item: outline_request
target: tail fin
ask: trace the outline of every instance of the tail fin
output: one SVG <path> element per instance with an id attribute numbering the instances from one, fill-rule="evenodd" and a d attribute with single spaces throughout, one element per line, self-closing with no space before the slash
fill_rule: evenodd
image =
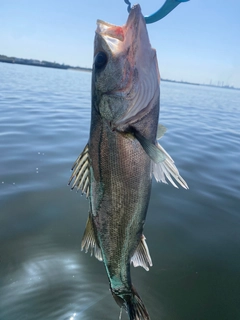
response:
<path id="1" fill-rule="evenodd" d="M 143 302 L 134 287 L 132 285 L 132 289 L 131 293 L 126 293 L 120 294 L 122 293 L 116 294 L 112 289 L 112 294 L 115 300 L 120 307 L 124 307 L 124 308 L 128 314 L 130 320 L 150 320 L 150 319 L 149 315 L 145 307 Z"/>

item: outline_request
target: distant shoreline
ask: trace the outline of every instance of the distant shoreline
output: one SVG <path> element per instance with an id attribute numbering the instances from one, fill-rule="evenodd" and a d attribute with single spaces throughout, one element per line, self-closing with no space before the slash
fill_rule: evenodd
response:
<path id="1" fill-rule="evenodd" d="M 76 66 L 76 67 L 68 65 L 56 63 L 56 62 L 43 61 L 30 59 L 25 59 L 13 57 L 9 57 L 2 55 L 0 55 L 0 62 L 4 63 L 19 64 L 24 65 L 41 67 L 58 69 L 69 70 L 79 71 L 92 72 L 92 69 L 90 68 Z M 224 85 L 220 86 L 220 85 L 207 84 L 195 83 L 191 82 L 174 80 L 166 79 L 161 79 L 161 81 L 175 83 L 185 84 L 199 86 L 204 86 L 209 87 L 220 88 L 236 90 L 240 90 L 240 88 L 239 88 L 232 86 Z"/>
<path id="2" fill-rule="evenodd" d="M 69 69 L 81 71 L 86 71 L 91 72 L 92 70 L 91 68 L 77 67 L 72 66 L 63 64 L 61 64 L 54 62 L 44 61 L 29 59 L 25 59 L 13 57 L 3 56 L 5 55 L 0 55 L 0 62 L 7 63 L 17 64 L 33 66 L 49 68 L 62 69 L 66 70 Z"/>
<path id="3" fill-rule="evenodd" d="M 34 66 L 48 68 L 60 69 L 67 70 L 84 71 L 91 72 L 92 70 L 91 68 L 75 67 L 67 66 L 63 65 L 65 66 L 59 65 L 61 66 L 55 65 L 47 65 L 35 63 L 29 63 L 12 61 L 8 61 L 2 60 L 0 58 L 0 62 L 4 63 L 15 64 L 26 65 L 30 66 Z"/>

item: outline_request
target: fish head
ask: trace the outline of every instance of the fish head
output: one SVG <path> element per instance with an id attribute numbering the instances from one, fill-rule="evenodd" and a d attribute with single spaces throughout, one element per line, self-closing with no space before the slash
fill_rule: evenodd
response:
<path id="1" fill-rule="evenodd" d="M 146 26 L 145 20 L 141 12 L 140 6 L 136 5 L 131 10 L 127 21 L 124 26 L 118 26 L 98 20 L 94 44 L 94 57 L 92 79 L 92 90 L 93 106 L 102 117 L 115 126 L 121 123 L 126 122 L 137 114 L 143 109 L 147 107 L 154 97 L 159 96 L 159 84 L 160 78 L 159 74 L 155 49 L 151 47 Z"/>

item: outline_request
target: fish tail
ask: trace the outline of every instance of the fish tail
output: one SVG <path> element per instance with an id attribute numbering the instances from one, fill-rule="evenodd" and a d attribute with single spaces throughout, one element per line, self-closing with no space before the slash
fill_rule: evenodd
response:
<path id="1" fill-rule="evenodd" d="M 144 304 L 139 295 L 133 286 L 132 287 L 131 293 L 116 294 L 112 289 L 112 294 L 115 300 L 120 307 L 125 309 L 128 314 L 130 320 L 150 320 L 149 314 L 148 313 L 144 305 Z"/>

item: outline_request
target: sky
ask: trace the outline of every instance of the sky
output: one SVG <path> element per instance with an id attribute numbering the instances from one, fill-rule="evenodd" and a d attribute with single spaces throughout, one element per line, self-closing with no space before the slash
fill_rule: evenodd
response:
<path id="1" fill-rule="evenodd" d="M 147 25 L 151 44 L 157 51 L 158 61 L 160 72 L 162 78 L 209 84 L 233 85 L 240 88 L 240 0 L 191 0 L 177 6 L 170 14 L 158 22 Z M 0 0 L 0 54 L 22 58 L 44 60 L 84 67 L 91 67 L 93 58 L 93 42 L 96 26 L 96 20 L 100 19 L 118 25 L 124 25 L 128 17 L 127 6 L 123 0 L 5 0 Z M 163 4 L 165 0 L 139 0 L 143 15 L 149 15 L 158 10 Z"/>

